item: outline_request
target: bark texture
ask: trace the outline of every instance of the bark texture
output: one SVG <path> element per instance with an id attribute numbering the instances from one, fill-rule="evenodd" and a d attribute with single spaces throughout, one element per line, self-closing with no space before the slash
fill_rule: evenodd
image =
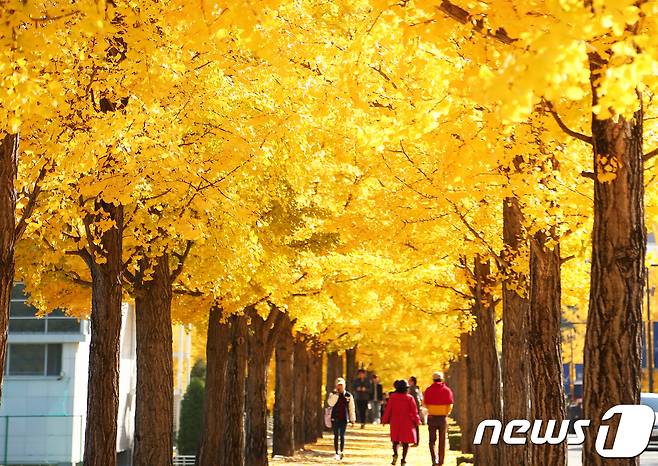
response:
<path id="1" fill-rule="evenodd" d="M 319 353 L 316 363 L 315 378 L 315 389 L 314 394 L 315 396 L 314 403 L 316 411 L 315 427 L 316 431 L 316 440 L 322 438 L 325 426 L 324 425 L 323 409 L 324 401 L 324 396 L 323 387 L 324 381 L 323 372 L 325 356 L 324 358 L 325 352 L 323 349 L 319 349 L 318 353 Z"/>
<path id="2" fill-rule="evenodd" d="M 97 213 L 86 218 L 85 223 L 89 226 L 97 220 L 96 216 L 104 216 L 114 221 L 115 225 L 100 236 L 100 246 L 94 254 L 104 256 L 105 262 L 99 263 L 87 251 L 82 255 L 91 271 L 92 283 L 91 340 L 89 355 L 88 391 L 87 406 L 87 420 L 85 434 L 84 466 L 114 466 L 116 462 L 116 443 L 119 388 L 119 350 L 122 315 L 122 286 L 121 282 L 122 252 L 123 207 L 96 200 L 95 209 Z"/>
<path id="3" fill-rule="evenodd" d="M 245 466 L 264 466 L 268 464 L 267 434 L 267 388 L 268 370 L 274 347 L 282 326 L 284 313 L 274 306 L 270 306 L 270 312 L 267 319 L 263 319 L 253 306 L 246 309 L 246 314 L 249 320 L 248 339 L 248 374 L 246 390 L 246 443 Z"/>
<path id="4" fill-rule="evenodd" d="M 455 402 L 458 406 L 460 425 L 462 435 L 461 440 L 461 449 L 463 453 L 473 453 L 473 440 L 475 431 L 472 411 L 475 405 L 471 405 L 471 386 L 469 368 L 469 344 L 472 335 L 466 334 L 461 335 L 461 356 L 458 362 L 458 380 L 459 390 L 454 392 Z"/>
<path id="5" fill-rule="evenodd" d="M 294 382 L 294 343 L 292 332 L 293 325 L 288 316 L 285 314 L 280 335 L 276 344 L 276 371 L 274 417 L 272 455 L 293 456 L 295 448 L 294 441 L 294 389 L 297 385 Z"/>
<path id="6" fill-rule="evenodd" d="M 304 440 L 306 444 L 313 443 L 318 439 L 318 427 L 320 424 L 320 413 L 321 407 L 320 403 L 321 383 L 318 383 L 322 376 L 322 354 L 315 340 L 311 344 L 307 349 L 306 380 L 306 386 L 304 403 L 305 407 L 304 426 Z"/>
<path id="7" fill-rule="evenodd" d="M 460 353 L 459 358 L 452 362 L 446 374 L 446 381 L 449 387 L 453 390 L 454 400 L 454 404 L 451 417 L 454 419 L 460 428 L 461 436 L 461 451 L 464 453 L 472 453 L 472 444 L 473 434 L 472 421 L 469 416 L 468 386 L 467 347 L 469 334 L 462 334 L 460 338 Z"/>
<path id="8" fill-rule="evenodd" d="M 168 256 L 165 255 L 154 261 L 152 277 L 148 282 L 143 280 L 144 275 L 151 266 L 151 261 L 144 259 L 135 284 L 137 370 L 135 429 L 135 443 L 133 461 L 133 466 L 172 465 L 173 396 L 172 324 L 171 315 L 172 287 Z"/>
<path id="9" fill-rule="evenodd" d="M 350 391 L 353 391 L 353 382 L 356 378 L 358 368 L 357 363 L 357 347 L 346 350 L 345 356 L 346 366 L 345 370 L 346 384 Z"/>
<path id="10" fill-rule="evenodd" d="M 612 406 L 620 404 L 635 404 L 639 402 L 641 375 L 642 300 L 644 285 L 644 261 L 646 250 L 646 233 L 644 219 L 643 135 L 642 130 L 643 113 L 641 106 L 630 121 L 620 116 L 615 120 L 600 120 L 594 115 L 592 121 L 592 132 L 595 174 L 590 297 L 585 343 L 584 416 L 592 421 L 589 432 L 596 432 L 599 427 L 601 416 Z M 583 453 L 583 464 L 587 466 L 627 466 L 639 464 L 639 458 L 621 459 L 604 459 L 595 452 L 595 435 L 586 437 Z M 591 82 L 596 81 L 601 70 L 595 61 L 591 61 Z M 607 168 L 616 171 L 614 179 L 605 181 L 598 180 Z M 596 89 L 593 83 L 594 104 L 597 103 Z M 613 427 L 610 435 L 616 434 Z"/>
<path id="11" fill-rule="evenodd" d="M 503 388 L 503 418 L 505 424 L 514 419 L 532 419 L 529 415 L 531 381 L 529 362 L 527 328 L 529 301 L 519 289 L 523 290 L 526 286 L 527 277 L 514 273 L 510 267 L 503 282 L 503 294 L 502 374 Z M 522 223 L 522 214 L 517 197 L 511 197 L 504 200 L 503 209 L 503 238 L 505 247 L 504 260 L 509 264 L 517 259 L 526 239 Z M 529 449 L 523 445 L 512 445 L 502 444 L 502 466 L 530 465 Z"/>
<path id="12" fill-rule="evenodd" d="M 565 398 L 563 381 L 560 326 L 561 320 L 561 285 L 560 270 L 561 262 L 559 244 L 553 244 L 552 249 L 547 245 L 549 238 L 544 232 L 537 232 L 530 241 L 530 310 L 528 327 L 529 331 L 529 347 L 532 384 L 531 410 L 529 419 L 539 419 L 544 420 L 553 419 L 557 421 L 556 436 L 565 417 Z M 528 449 L 531 455 L 531 464 L 537 466 L 565 466 L 567 459 L 567 443 L 563 442 L 556 445 L 529 445 Z"/>
<path id="13" fill-rule="evenodd" d="M 475 427 L 484 419 L 501 419 L 502 412 L 500 382 L 500 370 L 496 345 L 495 322 L 495 305 L 490 290 L 493 285 L 490 275 L 490 264 L 476 257 L 473 270 L 475 282 L 472 292 L 475 299 L 472 310 L 476 320 L 477 327 L 469 338 L 467 364 L 469 376 L 468 390 L 469 394 L 469 405 L 474 409 L 468 413 Z M 480 445 L 473 445 L 475 464 L 482 465 L 500 465 L 500 448 L 496 445 L 491 445 L 487 439 Z"/>
<path id="14" fill-rule="evenodd" d="M 305 380 L 307 371 L 308 357 L 307 343 L 303 336 L 298 335 L 294 345 L 294 376 L 293 381 L 297 382 L 294 388 L 294 414 L 293 418 L 294 424 L 294 446 L 296 450 L 303 448 L 305 441 L 305 434 L 304 432 L 306 412 L 305 401 L 305 393 L 306 389 L 305 384 L 301 381 Z"/>
<path id="15" fill-rule="evenodd" d="M 19 142 L 19 134 L 5 134 L 1 140 L 0 153 L 0 307 L 0 394 L 2 378 L 4 370 L 10 302 L 14 276 L 14 256 L 16 237 L 16 222 L 15 218 L 17 195 L 15 184 L 17 173 Z"/>
<path id="16" fill-rule="evenodd" d="M 343 361 L 342 357 L 339 353 L 334 351 L 335 352 L 328 352 L 326 358 L 327 364 L 325 387 L 325 395 L 327 396 L 333 389 L 335 384 L 335 380 L 339 377 L 343 377 Z"/>
<path id="17" fill-rule="evenodd" d="M 245 428 L 244 423 L 247 353 L 247 319 L 243 316 L 232 316 L 222 323 L 222 309 L 216 306 L 211 311 L 209 321 L 207 349 L 207 365 L 204 425 L 197 462 L 197 466 L 243 466 L 245 461 Z"/>

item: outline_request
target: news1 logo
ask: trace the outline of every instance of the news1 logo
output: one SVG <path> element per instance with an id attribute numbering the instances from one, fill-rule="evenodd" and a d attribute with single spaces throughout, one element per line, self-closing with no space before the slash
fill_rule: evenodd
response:
<path id="1" fill-rule="evenodd" d="M 656 418 L 653 408 L 643 405 L 618 405 L 609 409 L 602 417 L 602 421 L 609 421 L 616 415 L 620 415 L 617 431 L 614 442 L 610 448 L 605 448 L 610 427 L 606 425 L 601 425 L 598 430 L 595 445 L 597 453 L 603 458 L 632 458 L 642 453 L 648 446 Z M 492 428 L 490 444 L 498 444 L 502 433 L 502 439 L 505 444 L 512 445 L 526 445 L 527 435 L 530 430 L 530 443 L 538 445 L 555 445 L 566 441 L 571 445 L 581 445 L 585 440 L 585 432 L 590 424 L 590 420 L 579 420 L 574 423 L 575 436 L 568 437 L 569 420 L 562 421 L 558 432 L 555 432 L 557 421 L 553 420 L 544 421 L 536 420 L 531 424 L 530 420 L 519 419 L 508 422 L 503 432 L 503 424 L 498 420 L 484 420 L 477 427 L 473 444 L 481 445 L 487 428 Z M 541 433 L 544 422 L 546 424 L 543 435 Z"/>

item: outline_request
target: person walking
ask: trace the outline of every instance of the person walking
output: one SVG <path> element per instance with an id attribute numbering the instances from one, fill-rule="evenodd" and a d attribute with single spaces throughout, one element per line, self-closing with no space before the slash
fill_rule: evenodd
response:
<path id="1" fill-rule="evenodd" d="M 382 419 L 382 424 L 390 424 L 390 436 L 393 448 L 393 452 L 392 465 L 396 465 L 398 458 L 398 450 L 400 443 L 402 446 L 402 456 L 401 465 L 405 465 L 408 451 L 409 445 L 417 443 L 416 428 L 420 423 L 417 406 L 414 399 L 408 392 L 408 383 L 404 380 L 400 380 L 395 383 L 395 391 L 389 397 L 384 415 Z"/>
<path id="2" fill-rule="evenodd" d="M 435 372 L 432 376 L 433 381 L 432 385 L 425 390 L 424 397 L 424 404 L 428 411 L 429 447 L 433 465 L 443 465 L 445 458 L 447 423 L 446 417 L 450 414 L 454 402 L 452 390 L 445 384 L 443 372 Z M 436 447 L 437 435 L 438 433 L 438 453 Z"/>
<path id="3" fill-rule="evenodd" d="M 376 375 L 372 375 L 371 410 L 374 424 L 379 424 L 381 419 L 381 408 L 383 397 L 383 389 L 382 385 L 379 381 L 379 377 Z"/>
<path id="4" fill-rule="evenodd" d="M 422 405 L 422 398 L 423 400 L 422 392 L 420 388 L 417 384 L 417 379 L 415 376 L 411 376 L 408 381 L 409 387 L 409 392 L 416 402 L 418 413 L 422 424 L 422 418 L 423 418 L 421 409 Z M 416 438 L 417 440 L 413 447 L 418 447 L 420 436 L 420 431 L 418 425 L 416 428 Z"/>
<path id="5" fill-rule="evenodd" d="M 353 396 L 345 389 L 345 380 L 342 378 L 337 378 L 335 382 L 335 389 L 328 395 L 327 404 L 331 408 L 331 420 L 334 437 L 335 459 L 342 460 L 344 455 L 345 435 L 348 421 L 353 425 L 355 421 L 355 405 Z"/>
<path id="6" fill-rule="evenodd" d="M 357 373 L 357 378 L 353 382 L 353 388 L 356 397 L 357 417 L 358 421 L 361 425 L 361 429 L 365 428 L 368 405 L 370 400 L 371 388 L 370 382 L 366 377 L 366 371 L 363 369 L 359 369 Z"/>

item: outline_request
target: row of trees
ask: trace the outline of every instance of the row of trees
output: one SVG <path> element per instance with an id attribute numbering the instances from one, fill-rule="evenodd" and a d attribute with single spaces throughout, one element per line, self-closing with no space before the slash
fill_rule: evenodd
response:
<path id="1" fill-rule="evenodd" d="M 309 397 L 280 388 L 280 412 L 319 402 L 318 351 L 338 352 L 359 344 L 362 357 L 392 379 L 399 368 L 428 373 L 456 358 L 456 378 L 469 380 L 467 394 L 486 401 L 486 409 L 463 418 L 477 423 L 479 414 L 505 418 L 562 417 L 560 317 L 588 321 L 585 343 L 585 414 L 594 429 L 608 406 L 639 401 L 641 317 L 647 218 L 653 221 L 653 174 L 654 114 L 656 2 L 572 2 L 526 6 L 504 0 L 478 4 L 443 1 L 433 6 L 370 0 L 296 3 L 282 0 L 242 1 L 226 7 L 210 2 L 32 2 L 0 1 L 0 129 L 2 137 L 0 156 L 0 351 L 5 351 L 10 289 L 16 277 L 26 282 L 33 302 L 44 311 L 58 307 L 91 319 L 92 331 L 85 465 L 114 465 L 118 379 L 118 347 L 122 300 L 134 298 L 137 316 L 138 391 L 134 465 L 170 464 L 172 406 L 171 321 L 208 327 L 207 415 L 199 460 L 208 464 L 266 464 L 264 420 L 268 365 L 274 351 L 295 378 L 305 372 L 313 385 Z M 506 448 L 499 464 L 494 449 L 475 449 L 480 464 L 560 465 L 567 461 L 563 446 L 549 446 L 530 450 Z M 312 439 L 317 419 L 296 416 L 293 444 Z M 583 453 L 586 465 L 602 464 L 589 437 Z M 502 370 L 496 356 L 496 321 L 502 321 Z M 226 431 L 227 420 L 242 418 L 248 421 Z M 610 464 L 637 464 L 631 458 Z"/>

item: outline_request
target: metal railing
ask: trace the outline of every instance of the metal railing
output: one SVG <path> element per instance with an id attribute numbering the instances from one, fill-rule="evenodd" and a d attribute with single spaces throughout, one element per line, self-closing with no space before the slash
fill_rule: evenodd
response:
<path id="1" fill-rule="evenodd" d="M 192 455 L 183 455 L 179 456 L 174 456 L 173 461 L 173 466 L 193 466 L 195 465 L 196 457 Z"/>

